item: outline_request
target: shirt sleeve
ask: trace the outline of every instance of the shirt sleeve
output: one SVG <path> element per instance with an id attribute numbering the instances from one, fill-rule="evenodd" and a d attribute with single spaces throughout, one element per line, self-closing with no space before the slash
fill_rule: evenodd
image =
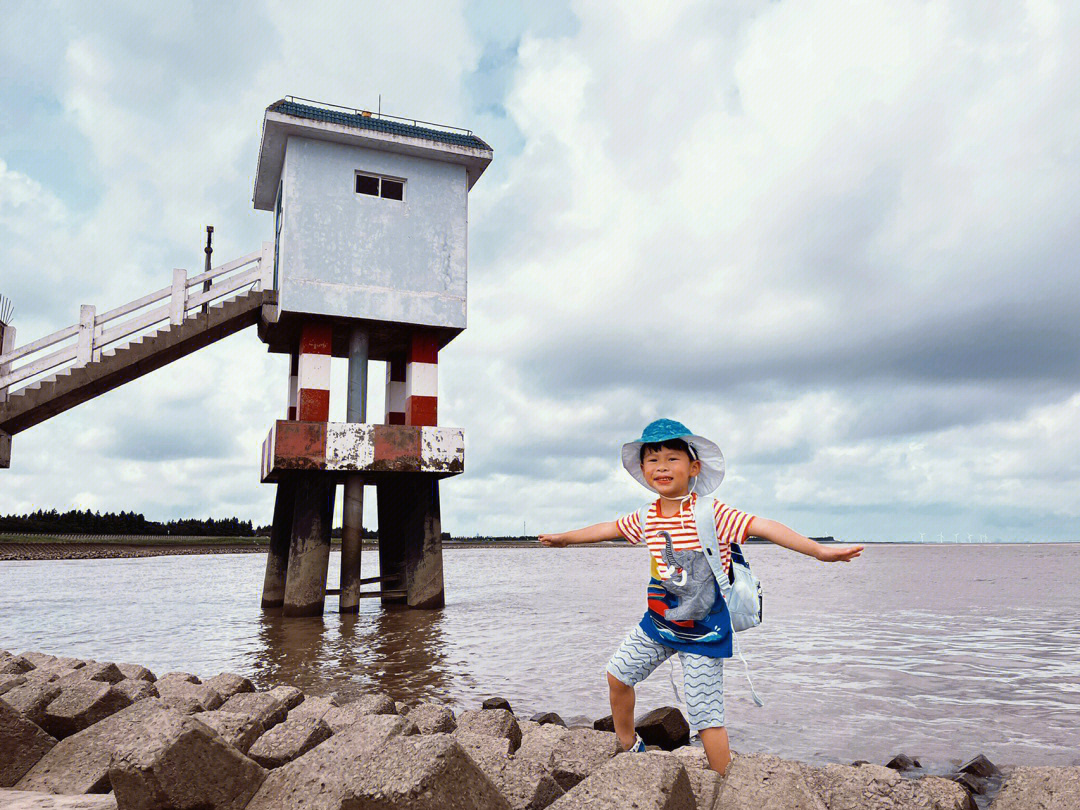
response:
<path id="1" fill-rule="evenodd" d="M 745 539 L 753 515 L 749 514 L 728 506 L 717 501 L 714 506 L 716 531 L 718 540 L 720 545 L 735 543 L 742 543 Z"/>
<path id="2" fill-rule="evenodd" d="M 616 520 L 617 529 L 622 537 L 632 544 L 637 544 L 642 543 L 643 539 L 639 516 L 635 511 Z"/>

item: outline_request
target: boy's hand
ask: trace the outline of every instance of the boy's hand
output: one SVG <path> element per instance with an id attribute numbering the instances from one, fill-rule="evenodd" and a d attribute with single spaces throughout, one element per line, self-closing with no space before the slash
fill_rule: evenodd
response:
<path id="1" fill-rule="evenodd" d="M 817 558 L 824 562 L 847 562 L 861 555 L 864 548 L 862 545 L 844 546 L 822 545 Z"/>
<path id="2" fill-rule="evenodd" d="M 537 537 L 540 544 L 549 547 L 563 548 L 567 546 L 568 542 L 562 534 L 542 534 Z"/>

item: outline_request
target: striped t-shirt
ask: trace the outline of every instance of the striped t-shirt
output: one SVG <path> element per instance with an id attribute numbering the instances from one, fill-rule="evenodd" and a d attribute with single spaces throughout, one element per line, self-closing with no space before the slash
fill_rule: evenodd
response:
<path id="1" fill-rule="evenodd" d="M 702 621 L 668 621 L 665 612 L 678 605 L 678 598 L 662 588 L 660 571 L 665 569 L 662 556 L 666 543 L 659 533 L 666 531 L 671 535 L 673 548 L 677 550 L 703 551 L 697 532 L 694 512 L 697 496 L 693 495 L 682 504 L 682 511 L 667 518 L 659 513 L 659 499 L 648 508 L 644 528 L 637 511 L 616 520 L 618 532 L 632 544 L 646 543 L 650 551 L 651 577 L 647 590 L 647 610 L 639 625 L 644 632 L 656 641 L 678 650 L 710 657 L 730 657 L 732 653 L 731 626 L 724 601 L 717 590 L 713 609 Z M 714 515 L 718 544 L 724 569 L 730 571 L 731 543 L 741 543 L 745 538 L 753 516 L 714 501 Z"/>
<path id="2" fill-rule="evenodd" d="M 649 507 L 644 533 L 641 527 L 639 513 L 633 512 L 616 520 L 617 530 L 630 544 L 646 543 L 652 556 L 652 575 L 659 580 L 666 540 L 659 534 L 666 530 L 671 536 L 674 550 L 703 551 L 697 532 L 693 509 L 697 501 L 697 495 L 693 494 L 689 500 L 683 502 L 681 512 L 669 517 L 661 516 L 659 499 Z M 714 500 L 714 513 L 717 538 L 724 570 L 730 570 L 730 543 L 741 543 L 745 538 L 752 516 Z"/>

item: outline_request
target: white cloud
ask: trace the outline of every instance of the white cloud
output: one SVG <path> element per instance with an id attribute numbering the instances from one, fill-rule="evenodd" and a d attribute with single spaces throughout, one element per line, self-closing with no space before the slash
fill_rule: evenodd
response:
<path id="1" fill-rule="evenodd" d="M 672 415 L 719 439 L 730 459 L 725 498 L 817 533 L 892 535 L 922 530 L 920 508 L 946 517 L 958 531 L 1053 534 L 1075 515 L 1075 429 L 1079 290 L 1071 278 L 1080 252 L 1075 213 L 1080 210 L 1078 12 L 1068 4 L 1039 3 L 974 10 L 962 4 L 822 3 L 575 5 L 577 26 L 520 23 L 516 64 L 504 98 L 470 100 L 464 89 L 486 46 L 466 9 L 453 4 L 338 4 L 314 9 L 281 2 L 222 11 L 209 27 L 189 7 L 77 16 L 50 30 L 25 22 L 56 59 L 14 42 L 7 58 L 34 88 L 46 87 L 90 148 L 100 196 L 87 214 L 63 205 L 63 192 L 5 166 L 0 175 L 5 283 L 31 328 L 45 332 L 70 322 L 80 299 L 110 306 L 165 283 L 171 266 L 199 266 L 201 225 L 216 224 L 220 259 L 240 255 L 269 235 L 269 219 L 249 205 L 262 108 L 285 93 L 372 107 L 382 91 L 383 110 L 474 126 L 469 106 L 505 109 L 522 148 L 496 149 L 496 163 L 471 194 L 470 328 L 441 357 L 441 421 L 467 429 L 468 473 L 444 486 L 446 528 L 458 532 L 538 530 L 594 521 L 635 507 L 643 492 L 617 467 L 617 447 L 657 415 Z M 197 503 L 266 521 L 270 494 L 253 482 L 258 442 L 280 405 L 283 372 L 249 333 L 178 364 L 184 384 L 162 372 L 16 438 L 14 470 L 6 472 L 0 510 L 98 500 L 102 508 L 127 508 L 129 492 L 154 516 L 173 516 Z M 215 459 L 197 444 L 200 431 L 229 446 Z M 92 488 L 63 458 L 76 469 L 109 467 Z M 494 23 L 500 49 L 515 37 Z M 158 411 L 176 430 L 155 430 Z"/>

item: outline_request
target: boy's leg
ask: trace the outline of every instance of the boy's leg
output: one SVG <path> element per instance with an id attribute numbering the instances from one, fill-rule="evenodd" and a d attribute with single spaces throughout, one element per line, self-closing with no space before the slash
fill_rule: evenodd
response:
<path id="1" fill-rule="evenodd" d="M 685 653 L 679 653 L 684 671 L 684 693 L 691 729 L 699 734 L 711 768 L 723 775 L 730 761 L 730 752 L 728 736 L 725 726 L 725 713 L 723 693 L 723 659 Z"/>
<path id="2" fill-rule="evenodd" d="M 698 732 L 703 745 L 711 769 L 723 776 L 731 760 L 728 734 L 725 727 L 714 727 L 702 729 Z"/>
<path id="3" fill-rule="evenodd" d="M 607 666 L 607 676 L 613 721 L 616 733 L 623 747 L 628 749 L 635 741 L 634 717 L 635 696 L 634 686 L 646 677 L 675 651 L 648 637 L 639 627 L 635 626 L 626 637 Z"/>

